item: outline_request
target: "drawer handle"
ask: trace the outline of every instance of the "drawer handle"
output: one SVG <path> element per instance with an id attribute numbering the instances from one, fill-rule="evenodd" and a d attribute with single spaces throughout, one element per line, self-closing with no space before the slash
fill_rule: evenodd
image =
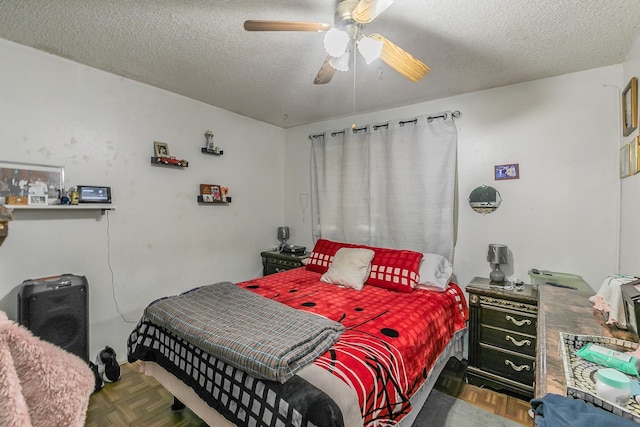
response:
<path id="1" fill-rule="evenodd" d="M 518 320 L 513 317 L 507 314 L 506 319 L 512 322 L 515 325 L 519 327 L 525 325 L 531 325 L 532 321 L 528 319 Z"/>
<path id="2" fill-rule="evenodd" d="M 507 359 L 505 361 L 505 365 L 507 365 L 509 366 L 516 371 L 519 372 L 523 370 L 530 371 L 530 366 L 525 364 L 526 365 L 517 366 L 511 361 Z"/>
<path id="3" fill-rule="evenodd" d="M 523 341 L 518 341 L 509 335 L 506 335 L 505 338 L 508 341 L 510 341 L 515 345 L 519 347 L 523 346 L 524 345 L 530 346 L 531 345 L 531 341 L 527 339 L 521 340 Z"/>

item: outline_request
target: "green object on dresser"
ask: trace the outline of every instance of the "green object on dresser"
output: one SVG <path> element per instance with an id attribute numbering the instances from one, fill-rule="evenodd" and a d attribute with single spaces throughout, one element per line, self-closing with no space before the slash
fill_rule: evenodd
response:
<path id="1" fill-rule="evenodd" d="M 294 254 L 275 251 L 266 251 L 261 252 L 263 268 L 263 276 L 264 276 L 280 272 L 303 266 L 303 260 L 309 257 L 309 253 L 305 252 L 304 254 Z"/>
<path id="2" fill-rule="evenodd" d="M 574 288 L 578 290 L 592 293 L 593 289 L 580 275 L 542 270 L 533 269 L 528 271 L 529 277 L 530 275 L 532 285 L 542 285 L 546 283 L 555 284 Z"/>
<path id="3" fill-rule="evenodd" d="M 469 294 L 469 364 L 467 371 L 469 383 L 478 386 L 487 386 L 495 390 L 514 394 L 527 400 L 533 398 L 534 386 L 537 334 L 537 289 L 530 285 L 525 285 L 522 291 L 505 289 L 502 284 L 494 285 L 489 279 L 476 277 L 464 288 Z"/>

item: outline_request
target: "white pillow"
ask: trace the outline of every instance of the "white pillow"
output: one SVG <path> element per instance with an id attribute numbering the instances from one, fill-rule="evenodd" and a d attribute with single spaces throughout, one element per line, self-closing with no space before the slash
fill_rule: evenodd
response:
<path id="1" fill-rule="evenodd" d="M 370 265 L 375 253 L 373 250 L 356 248 L 340 248 L 335 254 L 327 272 L 323 274 L 320 280 L 327 283 L 336 284 L 358 290 L 362 289 L 370 271 Z"/>
<path id="2" fill-rule="evenodd" d="M 444 257 L 440 255 L 431 253 L 424 253 L 423 256 L 419 271 L 420 278 L 417 286 L 416 287 L 420 289 L 439 290 L 445 290 L 451 278 L 453 271 L 452 264 Z"/>

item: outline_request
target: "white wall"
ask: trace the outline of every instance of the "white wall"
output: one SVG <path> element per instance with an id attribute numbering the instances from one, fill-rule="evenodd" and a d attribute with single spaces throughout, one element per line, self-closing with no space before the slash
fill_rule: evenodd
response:
<path id="1" fill-rule="evenodd" d="M 455 121 L 458 127 L 459 227 L 453 267 L 462 286 L 475 276 L 488 277 L 490 267 L 486 260 L 487 244 L 504 242 L 513 253 L 513 264 L 502 268 L 508 275 L 530 282 L 527 273 L 532 267 L 581 275 L 594 289 L 598 289 L 606 275 L 617 271 L 619 181 L 617 174 L 619 111 L 619 89 L 622 81 L 622 66 L 614 66 L 504 87 L 358 116 L 355 121 L 359 125 L 449 110 L 460 110 L 463 116 Z M 317 123 L 287 130 L 287 152 L 285 210 L 286 223 L 291 227 L 292 242 L 312 247 L 310 203 L 303 223 L 300 193 L 309 193 L 310 134 L 350 127 L 353 118 Z M 484 184 L 496 187 L 505 201 L 495 213 L 483 216 L 472 211 L 467 204 L 468 195 L 475 187 Z M 520 180 L 493 181 L 493 165 L 520 163 Z"/>
<path id="2" fill-rule="evenodd" d="M 124 322 L 116 311 L 113 292 L 126 318 L 135 321 L 150 299 L 221 280 L 237 281 L 260 275 L 260 251 L 274 244 L 277 225 L 291 226 L 291 242 L 312 248 L 309 177 L 310 145 L 307 135 L 350 126 L 353 118 L 333 120 L 286 130 L 260 123 L 208 105 L 5 41 L 0 39 L 0 94 L 0 160 L 65 166 L 67 186 L 82 184 L 111 185 L 117 209 L 107 215 L 17 211 L 7 239 L 0 248 L 0 308 L 15 318 L 17 286 L 25 279 L 69 272 L 88 276 L 90 287 L 91 356 L 106 344 L 115 347 L 120 359 L 126 356 L 125 341 L 134 324 Z M 619 90 L 640 68 L 640 53 L 634 53 L 626 64 L 494 89 L 357 116 L 356 123 L 363 124 L 448 110 L 460 110 L 458 153 L 460 215 L 454 268 L 462 285 L 476 275 L 487 276 L 490 269 L 485 256 L 487 243 L 506 243 L 513 252 L 514 263 L 504 268 L 508 275 L 526 279 L 530 267 L 580 274 L 596 289 L 607 274 L 618 271 L 618 210 L 620 183 L 618 178 L 619 116 Z M 622 272 L 634 273 L 640 230 L 632 214 L 638 211 L 637 190 L 640 180 L 637 176 L 622 181 Z M 481 184 L 493 185 L 503 194 L 503 206 L 494 214 L 481 216 L 467 206 L 468 192 Z M 234 200 L 230 206 L 199 206 L 195 201 L 199 183 L 227 184 Z M 169 143 L 171 154 L 190 160 L 189 168 L 183 170 L 153 167 L 149 164 L 154 139 Z M 521 179 L 512 181 L 493 181 L 493 165 L 520 162 Z M 200 154 L 206 129 L 214 130 L 216 143 L 226 152 L 221 158 Z"/>
<path id="3" fill-rule="evenodd" d="M 276 243 L 275 230 L 283 221 L 285 131 L 208 105 L 9 42 L 0 39 L 0 55 L 3 64 L 0 68 L 0 160 L 65 166 L 66 187 L 81 184 L 111 186 L 116 210 L 102 216 L 97 213 L 39 212 L 15 211 L 15 220 L 10 223 L 9 235 L 0 249 L 0 308 L 15 319 L 17 286 L 25 279 L 72 273 L 87 276 L 90 290 L 90 354 L 93 359 L 101 347 L 113 346 L 122 361 L 126 356 L 125 342 L 134 325 L 124 322 L 116 311 L 113 292 L 125 317 L 137 322 L 144 307 L 155 298 L 221 280 L 240 281 L 261 275 L 261 252 Z M 199 206 L 196 201 L 200 182 L 230 186 L 233 202 L 227 206 Z M 184 170 L 150 166 L 154 140 L 168 142 L 171 155 L 189 160 L 189 167 Z M 207 128 L 215 133 L 214 141 L 225 151 L 222 157 L 200 154 Z"/>
<path id="4" fill-rule="evenodd" d="M 621 180 L 621 211 L 620 256 L 620 272 L 629 275 L 640 276 L 640 222 L 637 217 L 640 212 L 640 173 Z M 624 89 L 629 81 L 634 76 L 640 78 L 640 36 L 638 36 L 628 56 L 627 61 L 623 64 L 624 72 L 624 79 L 621 83 L 620 88 Z M 620 148 L 624 144 L 634 142 L 639 133 L 636 130 L 628 136 L 624 138 L 620 132 Z"/>

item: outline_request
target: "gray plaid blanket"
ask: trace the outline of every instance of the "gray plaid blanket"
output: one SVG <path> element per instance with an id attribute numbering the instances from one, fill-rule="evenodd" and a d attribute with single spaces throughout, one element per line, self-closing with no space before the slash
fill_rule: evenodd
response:
<path id="1" fill-rule="evenodd" d="M 296 371 L 315 360 L 333 345 L 344 330 L 343 325 L 319 315 L 295 309 L 268 299 L 228 282 L 222 282 L 194 289 L 177 296 L 169 297 L 155 301 L 145 309 L 145 316 L 154 323 L 172 332 L 216 357 L 240 369 L 257 378 L 284 382 L 295 375 Z"/>

